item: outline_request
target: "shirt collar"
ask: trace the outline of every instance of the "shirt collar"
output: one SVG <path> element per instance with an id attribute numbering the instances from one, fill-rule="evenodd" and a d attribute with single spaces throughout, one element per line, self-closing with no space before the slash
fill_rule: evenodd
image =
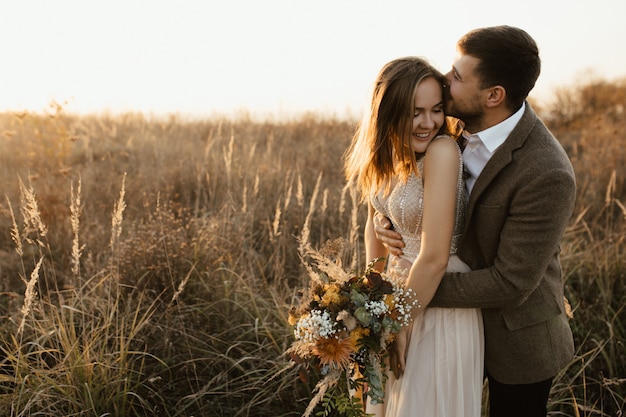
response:
<path id="1" fill-rule="evenodd" d="M 471 135 L 473 136 L 477 136 L 482 142 L 489 152 L 493 153 L 506 139 L 520 120 L 525 110 L 525 103 L 523 103 L 519 110 L 503 121 L 491 127 Z"/>

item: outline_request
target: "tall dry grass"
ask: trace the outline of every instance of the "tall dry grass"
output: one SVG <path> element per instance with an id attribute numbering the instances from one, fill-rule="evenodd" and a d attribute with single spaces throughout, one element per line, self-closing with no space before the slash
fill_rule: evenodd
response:
<path id="1" fill-rule="evenodd" d="M 0 184 L 5 193 L 0 212 L 5 233 L 0 235 L 0 350 L 0 414 L 10 416 L 40 415 L 45 416 L 299 416 L 307 406 L 312 382 L 282 355 L 294 337 L 286 317 L 307 277 L 298 258 L 298 238 L 320 247 L 326 240 L 342 237 L 351 242 L 347 264 L 363 266 L 361 239 L 365 210 L 355 202 L 356 196 L 344 188 L 341 160 L 356 123 L 311 115 L 281 122 L 252 120 L 244 115 L 236 119 L 186 120 L 179 117 L 151 119 L 141 115 L 74 117 L 53 106 L 48 114 L 0 114 Z M 618 135 L 625 116 L 605 100 L 586 105 L 590 87 L 584 86 L 558 94 L 560 104 L 543 110 L 550 125 L 569 152 L 577 172 L 579 187 L 576 211 L 563 243 L 566 290 L 574 311 L 573 328 L 577 346 L 576 357 L 557 379 L 550 401 L 550 415 L 615 416 L 624 409 L 626 390 L 624 256 L 625 194 L 623 168 L 626 157 Z"/>
<path id="2" fill-rule="evenodd" d="M 626 412 L 626 180 L 626 151 L 624 147 L 623 128 L 626 117 L 626 79 L 610 83 L 604 80 L 591 80 L 586 84 L 556 91 L 555 101 L 548 114 L 551 128 L 564 145 L 575 167 L 577 178 L 577 201 L 574 215 L 564 240 L 562 258 L 566 275 L 566 294 L 574 307 L 574 319 L 571 323 L 578 349 L 576 359 L 565 372 L 556 388 L 555 409 L 565 410 L 565 415 L 592 416 L 596 415 L 619 416 Z"/>

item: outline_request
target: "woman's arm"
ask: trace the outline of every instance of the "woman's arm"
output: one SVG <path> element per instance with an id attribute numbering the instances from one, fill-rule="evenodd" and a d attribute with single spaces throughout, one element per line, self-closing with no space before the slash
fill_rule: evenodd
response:
<path id="1" fill-rule="evenodd" d="M 388 256 L 388 252 L 385 247 L 377 238 L 374 228 L 373 218 L 376 213 L 376 211 L 370 203 L 368 203 L 368 215 L 364 231 L 364 238 L 366 257 L 366 262 L 368 263 L 374 259 Z M 380 260 L 373 267 L 380 272 L 384 271 L 386 260 Z"/>
<path id="2" fill-rule="evenodd" d="M 450 249 L 456 214 L 458 176 L 460 160 L 456 143 L 451 139 L 439 139 L 428 146 L 423 168 L 424 188 L 421 245 L 419 255 L 411 267 L 406 284 L 407 289 L 411 289 L 422 307 L 427 306 L 433 297 L 446 270 L 450 254 Z M 404 373 L 409 339 L 412 326 L 405 326 L 398 334 L 390 352 L 390 365 L 397 377 Z M 411 313 L 414 317 L 424 310 L 415 307 Z"/>
<path id="3" fill-rule="evenodd" d="M 406 286 L 414 291 L 422 306 L 427 306 L 433 297 L 446 270 L 450 254 L 450 249 L 456 214 L 458 176 L 460 160 L 456 143 L 451 139 L 441 139 L 433 142 L 429 145 L 425 158 L 423 170 L 424 188 L 421 246 L 418 257 L 411 267 Z"/>

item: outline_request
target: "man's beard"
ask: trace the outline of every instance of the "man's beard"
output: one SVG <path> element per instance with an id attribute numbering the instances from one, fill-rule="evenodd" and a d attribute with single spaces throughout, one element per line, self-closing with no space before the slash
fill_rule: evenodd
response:
<path id="1" fill-rule="evenodd" d="M 446 104 L 446 112 L 448 116 L 451 116 L 461 120 L 463 122 L 465 130 L 469 131 L 471 133 L 476 133 L 481 125 L 484 115 L 484 111 L 479 106 L 475 106 L 470 108 L 463 109 L 459 109 L 455 104 L 456 103 L 452 100 Z"/>

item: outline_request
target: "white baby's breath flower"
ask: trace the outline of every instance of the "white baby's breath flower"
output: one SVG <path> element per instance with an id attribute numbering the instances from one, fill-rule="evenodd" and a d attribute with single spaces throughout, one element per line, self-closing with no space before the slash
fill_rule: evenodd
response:
<path id="1" fill-rule="evenodd" d="M 375 316 L 379 317 L 389 311 L 387 304 L 382 300 L 378 301 L 367 301 L 365 304 L 366 309 Z"/>
<path id="2" fill-rule="evenodd" d="M 328 311 L 312 310 L 309 314 L 300 318 L 294 330 L 294 334 L 297 339 L 307 342 L 312 342 L 320 338 L 326 338 L 331 336 L 336 333 L 336 323 L 333 322 Z"/>

